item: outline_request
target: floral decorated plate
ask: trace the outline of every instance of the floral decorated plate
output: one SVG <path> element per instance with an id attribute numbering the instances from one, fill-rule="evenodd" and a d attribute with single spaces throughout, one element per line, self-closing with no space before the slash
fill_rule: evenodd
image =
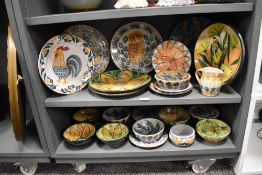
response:
<path id="1" fill-rule="evenodd" d="M 119 92 L 126 92 L 136 90 L 148 85 L 152 78 L 148 75 L 138 71 L 120 70 L 114 70 L 112 71 L 106 72 L 99 75 L 95 77 L 90 81 L 89 85 L 92 89 L 96 91 L 112 93 Z"/>
<path id="2" fill-rule="evenodd" d="M 152 71 L 152 54 L 157 45 L 162 42 L 162 38 L 158 31 L 152 26 L 146 23 L 140 22 L 133 22 L 125 25 L 119 28 L 114 35 L 111 42 L 111 55 L 114 62 L 119 69 L 139 70 L 145 73 Z"/>
<path id="3" fill-rule="evenodd" d="M 63 33 L 65 33 L 77 36 L 85 41 L 92 50 L 96 55 L 95 60 L 94 58 L 95 64 L 95 72 L 93 73 L 97 74 L 101 73 L 105 71 L 109 63 L 110 58 L 109 51 L 109 46 L 107 41 L 105 37 L 101 32 L 94 28 L 90 26 L 86 25 L 75 25 L 70 27 Z"/>
<path id="4" fill-rule="evenodd" d="M 184 72 L 188 72 L 189 69 L 191 64 L 191 56 L 190 52 L 187 47 L 183 44 L 177 41 L 172 40 L 168 40 L 159 45 L 158 45 L 153 54 L 153 56 L 152 60 L 153 66 L 156 72 L 163 71 L 171 71 Z"/>
<path id="5" fill-rule="evenodd" d="M 44 83 L 52 90 L 60 94 L 71 94 L 79 91 L 86 86 L 94 71 L 94 62 L 95 56 L 85 41 L 73 35 L 62 34 L 54 37 L 47 42 L 41 50 L 39 57 L 38 64 L 39 73 Z"/>
<path id="6" fill-rule="evenodd" d="M 152 91 L 158 94 L 168 96 L 176 96 L 186 94 L 192 91 L 193 88 L 191 84 L 189 84 L 188 88 L 185 89 L 180 91 L 175 92 L 171 92 L 165 91 L 158 89 L 157 88 L 154 82 L 151 82 L 149 87 L 151 91 Z"/>
<path id="7" fill-rule="evenodd" d="M 234 30 L 234 29 L 227 25 L 222 23 L 216 23 L 207 27 L 202 33 L 199 37 L 195 47 L 194 55 L 194 59 L 196 70 L 205 67 L 213 67 L 218 68 L 224 71 L 223 85 L 228 84 L 235 78 L 238 73 L 244 58 L 245 53 L 245 49 L 243 41 L 241 35 Z"/>

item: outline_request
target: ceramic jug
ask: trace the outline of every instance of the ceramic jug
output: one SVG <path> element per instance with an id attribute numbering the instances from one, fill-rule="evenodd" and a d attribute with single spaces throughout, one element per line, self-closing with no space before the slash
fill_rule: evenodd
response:
<path id="1" fill-rule="evenodd" d="M 223 78 L 224 72 L 221 70 L 217 68 L 210 67 L 206 67 L 204 68 L 198 69 L 195 74 L 197 81 L 199 82 L 202 93 L 205 96 L 216 96 L 218 95 L 223 82 Z"/>

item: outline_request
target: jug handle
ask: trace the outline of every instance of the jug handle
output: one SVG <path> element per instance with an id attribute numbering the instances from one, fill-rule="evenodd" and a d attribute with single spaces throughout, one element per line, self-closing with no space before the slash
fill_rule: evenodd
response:
<path id="1" fill-rule="evenodd" d="M 197 80 L 199 84 L 200 83 L 200 79 L 199 74 L 200 72 L 202 77 L 202 71 L 203 70 L 200 69 L 196 70 L 195 75 L 195 76 Z"/>

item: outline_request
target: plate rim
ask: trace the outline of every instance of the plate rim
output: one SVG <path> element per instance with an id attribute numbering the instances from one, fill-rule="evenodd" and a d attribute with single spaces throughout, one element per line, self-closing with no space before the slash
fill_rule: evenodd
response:
<path id="1" fill-rule="evenodd" d="M 165 130 L 163 134 L 164 135 L 162 135 L 158 141 L 159 141 L 159 140 L 164 138 L 165 139 L 164 142 L 158 145 L 154 146 L 152 146 L 154 145 L 150 146 L 151 144 L 155 144 L 156 142 L 149 144 L 151 143 L 144 143 L 149 146 L 143 146 L 139 144 L 139 145 L 134 143 L 133 141 L 130 141 L 134 139 L 136 141 L 139 139 L 137 138 L 132 134 L 134 133 L 130 133 L 128 139 L 129 137 L 129 141 L 134 145 L 141 148 L 148 148 L 146 149 L 151 148 L 157 148 L 164 145 L 168 140 L 169 137 L 167 132 Z"/>

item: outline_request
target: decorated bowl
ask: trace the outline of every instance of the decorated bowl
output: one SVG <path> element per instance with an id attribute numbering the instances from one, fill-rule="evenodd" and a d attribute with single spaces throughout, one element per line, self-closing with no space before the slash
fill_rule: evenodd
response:
<path id="1" fill-rule="evenodd" d="M 185 109 L 181 107 L 177 106 L 169 106 L 162 108 L 159 113 L 160 118 L 168 125 L 171 126 L 177 124 L 183 124 L 187 122 L 190 118 L 189 112 Z"/>
<path id="2" fill-rule="evenodd" d="M 165 127 L 163 122 L 159 120 L 151 118 L 147 118 L 149 119 L 143 119 L 138 121 L 132 126 L 133 132 L 136 137 L 137 138 L 146 143 L 153 143 L 157 141 L 163 134 L 164 130 Z"/>
<path id="3" fill-rule="evenodd" d="M 112 123 L 126 123 L 128 119 L 130 116 L 130 112 L 127 108 L 121 107 L 112 107 L 114 108 L 110 108 L 105 111 L 104 112 L 102 116 L 105 121 Z"/>
<path id="4" fill-rule="evenodd" d="M 163 89 L 181 90 L 186 89 L 189 85 L 191 77 L 192 76 L 188 73 L 181 73 L 173 71 L 162 71 L 155 74 L 156 84 L 159 87 Z"/>
<path id="5" fill-rule="evenodd" d="M 158 114 L 159 108 L 155 106 L 150 106 L 152 107 L 139 107 L 135 108 L 132 112 L 132 118 L 136 121 L 140 121 L 138 120 L 149 118 L 160 119 L 160 118 Z"/>
<path id="6" fill-rule="evenodd" d="M 100 114 L 98 110 L 94 108 L 86 108 L 82 109 L 76 112 L 73 116 L 73 120 L 77 123 L 82 123 L 89 122 L 87 123 L 91 122 L 90 123 L 98 121 L 100 118 Z"/>
<path id="7" fill-rule="evenodd" d="M 219 110 L 214 107 L 210 105 L 195 105 L 197 106 L 192 106 L 189 111 L 191 116 L 196 119 L 198 120 L 209 119 L 214 119 L 218 117 L 219 115 Z"/>
<path id="8" fill-rule="evenodd" d="M 99 6 L 102 2 L 102 0 L 61 0 L 62 4 L 67 8 L 73 11 L 79 11 L 90 10 L 98 8 Z"/>
<path id="9" fill-rule="evenodd" d="M 82 146 L 89 145 L 92 141 L 94 137 L 96 130 L 94 126 L 88 123 L 82 123 L 78 124 L 75 124 L 71 126 L 64 131 L 63 136 L 66 142 L 74 146 Z"/>
<path id="10" fill-rule="evenodd" d="M 220 120 L 214 119 L 205 119 L 207 120 L 202 120 L 197 123 L 196 128 L 197 133 L 207 142 L 209 143 L 216 144 L 227 138 L 231 131 L 231 128 L 224 122 Z"/>
<path id="11" fill-rule="evenodd" d="M 109 146 L 113 148 L 118 148 L 122 146 L 126 141 L 127 135 L 128 137 L 129 130 L 127 126 L 123 124 L 119 123 L 109 123 L 111 124 L 107 124 L 102 127 L 97 131 L 96 135 L 99 140 Z"/>
<path id="12" fill-rule="evenodd" d="M 175 125 L 171 128 L 169 133 L 169 137 L 172 143 L 176 145 L 177 146 L 186 147 L 184 146 L 189 146 L 193 144 L 195 140 L 195 131 L 191 126 L 183 124 L 179 124 Z"/>

